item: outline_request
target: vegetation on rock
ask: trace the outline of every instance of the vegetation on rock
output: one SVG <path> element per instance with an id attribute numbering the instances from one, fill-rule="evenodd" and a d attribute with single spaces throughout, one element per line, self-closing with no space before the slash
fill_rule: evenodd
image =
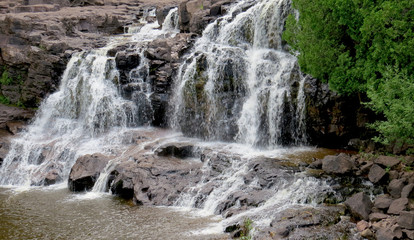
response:
<path id="1" fill-rule="evenodd" d="M 329 82 L 331 88 L 341 94 L 366 94 L 371 101 L 367 104 L 375 111 L 385 117 L 385 121 L 379 121 L 371 125 L 379 132 L 379 136 L 374 139 L 383 143 L 414 144 L 414 50 L 414 21 L 414 2 L 410 0 L 393 1 L 389 0 L 380 0 L 376 1 L 358 0 L 349 1 L 345 0 L 293 0 L 293 6 L 300 12 L 296 15 L 290 15 L 287 20 L 286 27 L 283 37 L 294 51 L 298 51 L 298 59 L 302 70 L 316 78 Z"/>

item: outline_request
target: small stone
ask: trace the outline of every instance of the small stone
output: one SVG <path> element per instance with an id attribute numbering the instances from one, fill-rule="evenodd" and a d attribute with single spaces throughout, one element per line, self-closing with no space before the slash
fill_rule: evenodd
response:
<path id="1" fill-rule="evenodd" d="M 394 200 L 391 204 L 389 208 L 387 213 L 389 214 L 393 214 L 398 215 L 401 214 L 399 213 L 407 209 L 408 203 L 409 202 L 407 198 L 401 198 Z"/>
<path id="2" fill-rule="evenodd" d="M 374 201 L 374 206 L 379 209 L 388 209 L 391 204 L 393 200 L 387 195 L 379 195 Z"/>
<path id="3" fill-rule="evenodd" d="M 414 230 L 414 211 L 401 211 L 398 220 L 398 224 L 402 227 L 410 230 Z"/>
<path id="4" fill-rule="evenodd" d="M 414 239 L 414 231 L 405 229 L 402 230 L 402 231 L 408 239 Z"/>
<path id="5" fill-rule="evenodd" d="M 385 219 L 389 216 L 388 215 L 381 213 L 371 213 L 369 216 L 369 220 L 375 222 L 380 220 Z"/>
<path id="6" fill-rule="evenodd" d="M 375 184 L 376 183 L 377 183 L 386 175 L 386 171 L 378 165 L 376 164 L 374 164 L 370 169 L 369 174 L 368 172 L 368 177 L 371 182 Z"/>
<path id="7" fill-rule="evenodd" d="M 366 238 L 373 238 L 374 236 L 373 232 L 369 229 L 365 229 L 365 230 L 361 232 L 361 237 Z"/>
<path id="8" fill-rule="evenodd" d="M 398 224 L 394 224 L 396 225 L 393 225 L 390 229 L 396 238 L 400 239 L 401 238 L 403 234 L 402 235 L 402 230 L 400 226 Z"/>
<path id="9" fill-rule="evenodd" d="M 414 189 L 414 184 L 410 183 L 412 184 L 409 184 L 403 187 L 401 194 L 401 197 L 406 198 L 414 198 L 414 194 L 413 187 Z"/>
<path id="10" fill-rule="evenodd" d="M 400 163 L 400 160 L 398 158 L 389 156 L 379 156 L 378 158 L 374 160 L 374 163 L 382 165 L 382 166 L 391 168 L 395 166 Z"/>
<path id="11" fill-rule="evenodd" d="M 368 228 L 369 227 L 369 223 L 367 221 L 363 220 L 359 221 L 356 225 L 358 231 L 361 232 Z"/>
<path id="12" fill-rule="evenodd" d="M 349 198 L 345 201 L 345 205 L 349 208 L 352 214 L 356 217 L 364 220 L 368 220 L 369 218 L 369 214 L 371 213 L 371 209 L 373 205 L 373 204 L 368 196 L 362 192 L 355 194 Z"/>
<path id="13" fill-rule="evenodd" d="M 401 193 L 404 186 L 404 180 L 402 179 L 395 179 L 391 181 L 388 186 L 388 191 L 393 198 L 399 198 L 401 197 Z"/>

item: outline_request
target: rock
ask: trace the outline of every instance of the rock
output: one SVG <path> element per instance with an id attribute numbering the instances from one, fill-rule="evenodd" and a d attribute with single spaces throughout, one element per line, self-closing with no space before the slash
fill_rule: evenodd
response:
<path id="1" fill-rule="evenodd" d="M 407 185 L 403 187 L 403 188 L 401 192 L 401 197 L 404 198 L 414 198 L 414 190 L 413 192 L 414 184 L 412 183 L 411 183 Z"/>
<path id="2" fill-rule="evenodd" d="M 379 195 L 374 201 L 374 206 L 379 209 L 388 209 L 391 204 L 393 200 L 387 195 Z"/>
<path id="3" fill-rule="evenodd" d="M 81 7 L 73 7 L 69 4 L 63 4 L 64 1 L 49 0 L 40 4 L 28 5 L 28 1 L 13 2 L 14 6 L 5 10 L 14 14 L 1 15 L 0 28 L 0 66 L 1 64 L 0 75 L 6 70 L 11 81 L 8 85 L 2 85 L 0 94 L 7 98 L 11 104 L 20 105 L 31 108 L 38 107 L 44 97 L 57 89 L 61 76 L 72 53 L 96 47 L 102 47 L 108 39 L 107 36 L 122 33 L 124 26 L 138 21 L 136 14 L 139 7 L 137 2 L 129 1 L 127 7 L 124 1 L 115 6 L 110 5 L 98 6 L 106 2 L 99 0 L 92 4 L 81 5 Z"/>
<path id="4" fill-rule="evenodd" d="M 387 215 L 382 213 L 372 213 L 369 215 L 369 219 L 371 222 L 375 222 L 380 220 L 385 219 L 390 216 Z"/>
<path id="5" fill-rule="evenodd" d="M 402 211 L 401 210 L 400 215 L 398 218 L 398 224 L 402 227 L 406 229 L 413 230 L 414 230 L 414 211 Z"/>
<path id="6" fill-rule="evenodd" d="M 395 166 L 400 163 L 400 161 L 399 159 L 395 157 L 385 156 L 379 156 L 378 158 L 374 160 L 374 163 L 381 165 L 384 167 L 388 167 L 391 168 Z"/>
<path id="7" fill-rule="evenodd" d="M 326 156 L 322 161 L 322 168 L 326 173 L 333 174 L 343 174 L 347 173 L 351 171 L 355 168 L 355 163 L 352 161 L 350 156 L 346 154 L 342 153 L 337 156 Z"/>
<path id="8" fill-rule="evenodd" d="M 48 186 L 48 185 L 52 185 L 62 180 L 61 176 L 60 178 L 58 171 L 54 169 L 54 170 L 49 171 L 45 176 L 43 185 Z"/>
<path id="9" fill-rule="evenodd" d="M 369 229 L 365 229 L 365 230 L 361 232 L 361 237 L 363 237 L 369 239 L 374 237 L 374 236 L 373 232 Z"/>
<path id="10" fill-rule="evenodd" d="M 360 219 L 367 220 L 369 219 L 369 215 L 371 211 L 371 209 L 373 205 L 369 197 L 362 192 L 355 194 L 349 198 L 345 201 L 345 204 L 350 211 L 353 216 Z"/>
<path id="11" fill-rule="evenodd" d="M 409 239 L 414 239 L 414 231 L 405 229 L 402 230 L 406 238 L 407 237 Z"/>
<path id="12" fill-rule="evenodd" d="M 377 183 L 383 179 L 383 178 L 386 174 L 385 170 L 378 165 L 376 164 L 374 164 L 370 169 L 368 176 L 369 180 L 373 183 Z"/>
<path id="13" fill-rule="evenodd" d="M 195 155 L 194 150 L 194 146 L 190 144 L 180 143 L 176 143 L 174 144 L 170 144 L 163 146 L 159 147 L 155 152 L 158 156 L 171 156 L 183 159 L 186 158 L 192 157 Z"/>
<path id="14" fill-rule="evenodd" d="M 311 77 L 305 79 L 304 90 L 306 98 L 306 131 L 310 144 L 331 148 L 348 147 L 349 140 L 355 138 L 362 138 L 361 133 L 367 133 L 366 123 L 375 119 L 375 114 L 365 107 L 361 105 L 360 101 L 357 96 L 348 96 L 340 95 L 330 90 L 329 85 Z M 360 141 L 361 146 L 355 145 L 353 146 L 357 151 L 361 148 L 366 149 L 366 142 Z"/>
<path id="15" fill-rule="evenodd" d="M 401 213 L 399 212 L 405 211 L 407 208 L 409 200 L 406 198 L 400 198 L 395 200 L 391 203 L 391 204 L 387 212 L 389 214 L 393 214 L 397 215 Z"/>
<path id="16" fill-rule="evenodd" d="M 322 167 L 322 159 L 316 159 L 316 160 L 312 162 L 309 166 L 309 168 L 316 169 L 321 169 Z"/>
<path id="17" fill-rule="evenodd" d="M 395 238 L 400 239 L 402 236 L 402 232 L 401 228 L 397 225 L 392 225 L 394 226 L 379 229 L 376 233 L 376 236 L 377 240 L 392 240 Z"/>
<path id="18" fill-rule="evenodd" d="M 361 232 L 368 228 L 369 227 L 369 223 L 367 221 L 363 220 L 359 221 L 356 225 L 358 231 Z"/>
<path id="19" fill-rule="evenodd" d="M 401 193 L 404 186 L 404 180 L 402 179 L 393 179 L 389 184 L 387 188 L 388 191 L 393 198 L 397 198 L 401 197 Z"/>
<path id="20" fill-rule="evenodd" d="M 88 190 L 92 189 L 101 172 L 105 167 L 110 159 L 110 158 L 104 155 L 96 153 L 91 155 L 88 154 L 78 158 L 76 162 L 72 168 L 69 176 L 68 185 L 70 190 L 76 192 Z"/>

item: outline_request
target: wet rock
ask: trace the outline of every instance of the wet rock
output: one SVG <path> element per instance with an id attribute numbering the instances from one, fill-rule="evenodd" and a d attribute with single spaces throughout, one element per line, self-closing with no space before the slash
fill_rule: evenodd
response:
<path id="1" fill-rule="evenodd" d="M 105 167 L 110 159 L 110 158 L 104 155 L 97 153 L 90 155 L 89 154 L 78 158 L 76 162 L 72 168 L 69 176 L 68 185 L 70 190 L 76 192 L 88 190 L 92 189 L 101 172 Z"/>
<path id="2" fill-rule="evenodd" d="M 410 230 L 414 230 L 414 211 L 402 211 L 401 210 L 400 215 L 398 218 L 398 224 L 402 227 Z"/>
<path id="3" fill-rule="evenodd" d="M 401 195 L 402 190 L 405 185 L 403 179 L 393 179 L 389 184 L 387 188 L 388 191 L 393 198 L 399 198 Z"/>
<path id="4" fill-rule="evenodd" d="M 43 184 L 41 185 L 49 186 L 47 185 L 52 185 L 58 182 L 62 181 L 62 179 L 59 175 L 58 171 L 56 170 L 51 170 L 45 175 Z"/>
<path id="5" fill-rule="evenodd" d="M 387 195 L 379 195 L 374 201 L 374 206 L 379 209 L 388 209 L 391 204 L 393 200 Z"/>
<path id="6" fill-rule="evenodd" d="M 326 173 L 333 174 L 343 174 L 347 173 L 351 171 L 355 168 L 355 163 L 352 161 L 350 156 L 346 154 L 342 153 L 337 156 L 326 156 L 322 161 L 322 168 Z"/>
<path id="7" fill-rule="evenodd" d="M 194 146 L 189 144 L 181 143 L 174 143 L 176 144 L 172 144 L 164 146 L 159 147 L 155 152 L 158 156 L 171 156 L 183 159 L 186 158 L 192 157 L 195 155 L 194 150 Z"/>
<path id="8" fill-rule="evenodd" d="M 378 165 L 376 164 L 374 164 L 370 169 L 368 176 L 369 180 L 373 183 L 378 183 L 386 175 L 386 171 Z"/>
<path id="9" fill-rule="evenodd" d="M 306 98 L 306 132 L 309 137 L 310 144 L 332 148 L 345 147 L 349 148 L 348 143 L 350 139 L 357 138 L 361 139 L 370 137 L 365 123 L 375 119 L 373 112 L 361 105 L 360 101 L 357 96 L 346 96 L 340 95 L 330 90 L 329 85 L 316 79 L 308 78 L 305 81 L 304 90 Z M 365 149 L 366 145 L 365 141 L 359 141 L 360 145 L 354 144 L 354 149 L 358 151 L 360 148 Z"/>
<path id="10" fill-rule="evenodd" d="M 374 163 L 381 165 L 385 167 L 387 167 L 391 168 L 395 166 L 400 163 L 400 161 L 399 159 L 395 157 L 385 156 L 379 156 L 378 158 L 374 160 Z"/>
<path id="11" fill-rule="evenodd" d="M 309 166 L 309 168 L 316 169 L 321 169 L 322 167 L 322 163 L 323 165 L 322 159 L 316 159 L 316 160 L 312 162 Z"/>
<path id="12" fill-rule="evenodd" d="M 351 212 L 353 216 L 360 219 L 367 220 L 369 219 L 369 214 L 371 213 L 371 209 L 373 205 L 369 197 L 362 192 L 355 194 L 349 198 L 344 202 L 347 207 Z"/>
<path id="13" fill-rule="evenodd" d="M 391 204 L 387 212 L 389 214 L 393 214 L 397 215 L 401 213 L 400 212 L 407 210 L 409 200 L 406 198 L 401 198 L 394 200 Z"/>

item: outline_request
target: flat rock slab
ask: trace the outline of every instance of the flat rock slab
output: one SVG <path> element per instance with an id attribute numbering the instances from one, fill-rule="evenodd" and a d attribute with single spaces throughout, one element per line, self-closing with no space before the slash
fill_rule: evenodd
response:
<path id="1" fill-rule="evenodd" d="M 381 165 L 385 167 L 387 167 L 391 168 L 395 166 L 401 162 L 398 158 L 394 157 L 386 156 L 379 156 L 378 158 L 374 160 L 374 163 Z"/>

